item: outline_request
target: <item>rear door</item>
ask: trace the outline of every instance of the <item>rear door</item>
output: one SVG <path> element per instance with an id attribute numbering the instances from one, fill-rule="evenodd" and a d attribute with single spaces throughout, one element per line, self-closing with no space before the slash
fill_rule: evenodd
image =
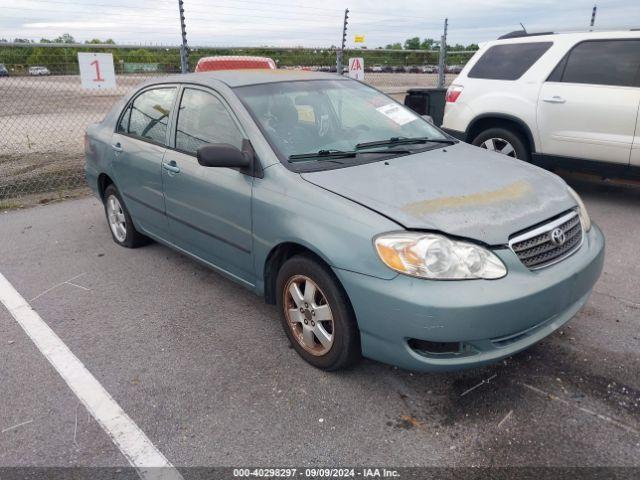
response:
<path id="1" fill-rule="evenodd" d="M 538 104 L 537 121 L 543 154 L 592 160 L 617 164 L 628 165 L 633 141 L 640 96 L 638 85 L 638 71 L 640 67 L 640 40 L 592 40 L 579 43 L 567 54 L 541 88 Z"/>
<path id="2" fill-rule="evenodd" d="M 162 161 L 166 150 L 169 116 L 175 100 L 177 89 L 176 85 L 147 88 L 130 102 L 122 114 L 112 140 L 114 155 L 113 167 L 116 185 L 135 222 L 145 231 L 165 238 L 168 234 L 168 225 L 165 213 L 165 206 L 162 185 Z"/>
<path id="3" fill-rule="evenodd" d="M 252 256 L 251 202 L 253 178 L 235 169 L 207 167 L 200 166 L 196 158 L 196 151 L 201 145 L 213 143 L 227 143 L 241 149 L 245 137 L 237 120 L 223 99 L 211 90 L 194 86 L 185 86 L 182 90 L 179 109 L 176 116 L 174 137 L 171 144 L 175 147 L 166 151 L 163 166 L 163 181 L 167 215 L 171 234 L 174 242 L 177 246 L 219 268 L 228 274 L 248 284 L 253 284 L 255 280 Z"/>

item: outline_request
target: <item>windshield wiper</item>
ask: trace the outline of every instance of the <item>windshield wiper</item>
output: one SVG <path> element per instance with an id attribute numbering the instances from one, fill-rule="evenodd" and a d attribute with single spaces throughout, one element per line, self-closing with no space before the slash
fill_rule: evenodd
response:
<path id="1" fill-rule="evenodd" d="M 289 156 L 289 160 L 294 162 L 298 160 L 315 159 L 320 160 L 338 158 L 350 158 L 365 154 L 385 154 L 389 155 L 398 154 L 408 154 L 413 152 L 407 149 L 386 149 L 384 150 L 379 150 L 363 152 L 356 151 L 328 150 L 321 150 L 315 153 L 295 154 Z"/>
<path id="2" fill-rule="evenodd" d="M 360 143 L 355 146 L 356 150 L 382 146 L 390 146 L 417 143 L 415 144 L 434 143 L 454 144 L 458 142 L 451 139 L 436 139 L 428 137 L 404 138 L 406 137 L 391 137 L 390 139 L 386 140 L 368 142 Z"/>
<path id="3" fill-rule="evenodd" d="M 341 158 L 354 157 L 359 153 L 355 151 L 329 150 L 319 150 L 319 151 L 310 153 L 298 154 L 294 154 L 289 156 L 288 158 L 290 161 L 310 159 L 317 158 L 315 159 L 334 158 Z"/>

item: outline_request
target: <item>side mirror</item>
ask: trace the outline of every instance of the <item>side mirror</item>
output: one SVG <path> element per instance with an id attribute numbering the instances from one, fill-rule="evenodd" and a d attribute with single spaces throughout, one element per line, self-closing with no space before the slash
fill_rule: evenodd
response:
<path id="1" fill-rule="evenodd" d="M 248 168 L 252 165 L 251 156 L 247 153 L 242 151 L 233 145 L 221 143 L 219 144 L 206 144 L 197 149 L 196 156 L 199 164 L 206 167 Z"/>

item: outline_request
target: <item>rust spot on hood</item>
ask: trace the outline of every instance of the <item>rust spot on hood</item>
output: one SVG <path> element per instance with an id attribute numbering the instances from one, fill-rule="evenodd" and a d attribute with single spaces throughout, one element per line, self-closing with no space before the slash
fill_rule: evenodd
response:
<path id="1" fill-rule="evenodd" d="M 514 200 L 523 197 L 532 191 L 531 185 L 527 181 L 519 180 L 499 189 L 485 192 L 481 192 L 465 195 L 439 198 L 414 202 L 401 207 L 401 210 L 409 214 L 418 216 L 426 213 L 430 213 L 443 210 L 472 205 L 474 206 L 487 205 Z"/>

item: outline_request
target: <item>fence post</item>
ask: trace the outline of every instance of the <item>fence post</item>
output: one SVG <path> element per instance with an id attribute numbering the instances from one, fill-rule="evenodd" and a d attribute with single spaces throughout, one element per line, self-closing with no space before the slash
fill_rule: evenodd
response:
<path id="1" fill-rule="evenodd" d="M 449 19 L 445 18 L 444 27 L 444 32 L 442 36 L 441 36 L 439 57 L 438 78 L 438 88 L 443 88 L 445 84 L 445 78 L 446 56 L 446 41 L 448 25 L 448 20 Z"/>
<path id="2" fill-rule="evenodd" d="M 347 31 L 348 15 L 349 11 L 347 7 L 344 14 L 344 21 L 343 25 L 342 34 L 341 46 L 337 53 L 336 60 L 336 73 L 342 76 L 343 62 L 343 58 L 346 41 Z"/>
<path id="3" fill-rule="evenodd" d="M 189 69 L 188 60 L 188 49 L 186 33 L 186 28 L 184 12 L 184 4 L 183 0 L 178 0 L 179 12 L 180 18 L 181 32 L 182 42 L 180 48 L 181 73 L 188 73 Z"/>

